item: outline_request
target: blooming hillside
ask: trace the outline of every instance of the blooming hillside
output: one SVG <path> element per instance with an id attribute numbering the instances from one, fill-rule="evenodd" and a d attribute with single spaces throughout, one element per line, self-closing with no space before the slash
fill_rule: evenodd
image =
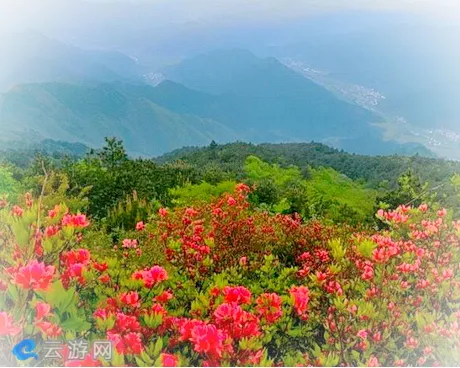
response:
<path id="1" fill-rule="evenodd" d="M 15 204 L 3 200 L 0 204 L 0 246 L 2 269 L 0 280 L 0 333 L 8 346 L 2 358 L 9 365 L 17 363 L 9 352 L 21 340 L 32 337 L 39 347 L 51 340 L 110 340 L 115 348 L 111 361 L 94 357 L 91 351 L 77 361 L 64 349 L 63 359 L 35 362 L 41 365 L 188 366 L 306 366 L 455 366 L 460 362 L 459 290 L 460 282 L 460 221 L 454 221 L 446 209 L 434 210 L 424 203 L 418 207 L 401 206 L 394 210 L 380 210 L 377 215 L 385 225 L 382 231 L 363 230 L 345 225 L 327 225 L 315 220 L 306 221 L 296 214 L 274 214 L 251 207 L 248 201 L 252 188 L 239 183 L 233 192 L 192 207 L 160 208 L 151 218 L 124 232 L 102 239 L 91 219 L 80 213 L 72 213 L 65 204 L 27 194 Z"/>

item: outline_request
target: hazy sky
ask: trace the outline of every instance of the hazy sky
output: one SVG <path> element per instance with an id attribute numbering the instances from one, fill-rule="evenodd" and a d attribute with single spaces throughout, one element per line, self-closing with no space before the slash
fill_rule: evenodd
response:
<path id="1" fill-rule="evenodd" d="M 321 12 L 334 12 L 346 10 L 358 10 L 382 12 L 387 11 L 394 11 L 418 14 L 423 16 L 440 17 L 447 21 L 460 18 L 460 2 L 456 0 L 0 0 L 0 29 L 15 30 L 27 28 L 36 28 L 41 29 L 61 27 L 77 24 L 83 26 L 87 23 L 100 22 L 122 22 L 142 23 L 148 21 L 164 24 L 179 22 L 198 21 L 207 23 L 220 22 L 258 22 L 275 19 L 279 20 L 303 17 Z"/>

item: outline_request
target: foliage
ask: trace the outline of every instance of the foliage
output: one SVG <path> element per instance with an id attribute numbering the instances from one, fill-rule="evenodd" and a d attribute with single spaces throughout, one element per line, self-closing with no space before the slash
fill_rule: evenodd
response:
<path id="1" fill-rule="evenodd" d="M 208 202 L 212 199 L 220 196 L 225 193 L 233 192 L 236 182 L 232 181 L 224 181 L 213 185 L 207 182 L 203 182 L 199 184 L 194 184 L 188 183 L 182 187 L 170 189 L 170 193 L 172 198 L 172 204 L 180 206 L 184 206 L 188 204 L 191 204 L 197 201 L 203 201 Z"/>
<path id="2" fill-rule="evenodd" d="M 460 283 L 460 222 L 452 217 L 452 211 L 432 209 L 424 203 L 418 207 L 400 206 L 394 210 L 379 210 L 377 215 L 389 228 L 378 232 L 364 231 L 344 225 L 332 226 L 313 221 L 303 222 L 298 215 L 271 214 L 251 207 L 248 201 L 250 187 L 239 183 L 234 191 L 207 202 L 172 209 L 160 208 L 149 221 L 137 223 L 134 229 L 125 229 L 126 238 L 110 239 L 110 235 L 99 232 L 84 214 L 72 212 L 63 202 L 55 207 L 52 195 L 36 198 L 27 193 L 17 204 L 2 202 L 0 213 L 0 253 L 3 272 L 0 276 L 0 331 L 10 348 L 24 337 L 32 337 L 41 346 L 44 340 L 58 338 L 110 339 L 116 348 L 112 365 L 167 366 L 216 366 L 220 365 L 293 366 L 391 366 L 458 365 L 460 341 L 458 287 Z M 84 365 L 109 364 L 87 355 Z M 71 364 L 67 356 L 54 364 Z"/>
<path id="3" fill-rule="evenodd" d="M 302 179 L 301 173 L 298 167 L 292 166 L 288 168 L 280 168 L 280 166 L 275 164 L 271 165 L 268 163 L 264 162 L 256 156 L 248 156 L 245 162 L 244 169 L 248 179 L 254 181 L 258 181 L 272 179 L 275 185 L 281 188 L 294 181 Z"/>
<path id="4" fill-rule="evenodd" d="M 330 168 L 309 169 L 307 174 L 308 178 L 305 180 L 299 168 L 294 166 L 283 168 L 275 164 L 271 165 L 254 156 L 249 156 L 246 160 L 244 168 L 248 183 L 253 184 L 255 189 L 251 194 L 251 201 L 257 205 L 266 204 L 275 212 L 290 213 L 298 213 L 307 218 L 318 218 L 330 220 L 337 223 L 346 221 L 355 224 L 369 222 L 373 219 L 376 191 L 367 188 Z"/>
<path id="5" fill-rule="evenodd" d="M 154 201 L 150 202 L 144 199 L 140 199 L 135 191 L 131 196 L 128 196 L 124 201 L 120 201 L 113 209 L 109 210 L 107 217 L 104 219 L 103 224 L 106 225 L 109 232 L 119 229 L 123 230 L 128 229 L 133 229 L 138 222 L 143 221 L 147 221 L 161 206 L 158 202 Z"/>
<path id="6" fill-rule="evenodd" d="M 20 188 L 20 184 L 14 179 L 12 171 L 6 166 L 0 166 L 0 197 L 2 197 L 6 195 L 8 195 L 12 197 L 18 194 L 18 192 Z"/>
<path id="7" fill-rule="evenodd" d="M 135 160 L 128 159 L 121 142 L 109 138 L 105 147 L 98 151 L 92 151 L 84 159 L 74 163 L 69 163 L 64 169 L 70 180 L 70 186 L 69 193 L 74 194 L 78 193 L 83 189 L 89 187 L 88 196 L 89 202 L 88 213 L 92 216 L 99 219 L 106 217 L 109 211 L 115 207 L 135 191 L 140 199 L 149 201 L 156 200 L 166 203 L 170 202 L 169 188 L 182 185 L 188 182 L 196 182 L 196 177 L 193 169 L 187 165 L 175 164 L 159 166 L 150 160 L 139 159 Z"/>
<path id="8" fill-rule="evenodd" d="M 410 168 L 419 177 L 422 183 L 429 182 L 433 187 L 460 172 L 460 162 L 426 158 L 418 156 L 408 157 L 394 155 L 390 156 L 368 156 L 353 154 L 338 150 L 319 143 L 303 143 L 261 144 L 257 145 L 238 142 L 219 145 L 213 148 L 208 147 L 196 148 L 186 148 L 174 151 L 158 158 L 159 162 L 172 162 L 180 160 L 199 167 L 203 167 L 212 163 L 222 167 L 224 171 L 236 173 L 242 172 L 246 158 L 251 155 L 257 156 L 262 160 L 272 164 L 277 164 L 283 167 L 294 165 L 303 170 L 309 167 L 317 168 L 322 167 L 332 168 L 354 180 L 362 179 L 372 187 L 377 188 L 382 181 L 388 181 L 391 190 L 396 187 L 398 178 Z"/>
<path id="9" fill-rule="evenodd" d="M 428 183 L 422 184 L 419 179 L 412 170 L 408 170 L 407 172 L 401 175 L 398 179 L 398 184 L 397 188 L 385 194 L 383 197 L 379 198 L 379 201 L 390 208 L 394 208 L 401 204 L 413 204 L 417 206 L 424 202 L 429 200 L 426 195 L 426 191 L 428 187 Z"/>
<path id="10" fill-rule="evenodd" d="M 157 160 L 127 158 L 123 144 L 114 138 L 107 138 L 106 146 L 97 150 L 91 150 L 84 158 L 76 160 L 69 158 L 54 159 L 54 154 L 40 155 L 24 167 L 9 166 L 15 179 L 25 188 L 37 195 L 41 189 L 40 178 L 43 174 L 43 162 L 48 172 L 68 177 L 67 196 L 78 197 L 85 196 L 88 200 L 85 212 L 97 220 L 105 219 L 113 209 L 123 204 L 127 197 L 136 192 L 139 200 L 149 203 L 156 201 L 168 207 L 187 203 L 187 198 L 208 200 L 213 196 L 229 191 L 226 182 L 244 182 L 254 188 L 250 196 L 252 206 L 278 213 L 299 213 L 305 218 L 316 218 L 336 222 L 362 223 L 373 225 L 374 221 L 373 212 L 382 206 L 394 207 L 414 200 L 414 204 L 424 202 L 452 208 L 456 214 L 460 214 L 460 199 L 451 178 L 460 172 L 460 166 L 454 162 L 416 157 L 372 157 L 348 154 L 317 143 L 301 144 L 266 144 L 256 145 L 241 143 L 221 145 L 214 143 L 204 148 L 188 148 L 171 153 Z M 57 154 L 78 148 L 59 142 L 50 142 L 48 148 L 57 147 Z M 375 210 L 369 210 L 371 201 Z"/>
<path id="11" fill-rule="evenodd" d="M 346 219 L 355 223 L 361 223 L 369 220 L 374 212 L 374 205 L 376 198 L 376 191 L 368 189 L 330 168 L 311 169 L 311 178 L 307 183 L 306 195 L 309 200 L 309 205 L 308 212 L 309 216 L 329 218 L 337 223 Z"/>

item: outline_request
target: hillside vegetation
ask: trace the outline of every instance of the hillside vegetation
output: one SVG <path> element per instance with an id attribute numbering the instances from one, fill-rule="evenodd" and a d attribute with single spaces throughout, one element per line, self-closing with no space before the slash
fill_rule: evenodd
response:
<path id="1" fill-rule="evenodd" d="M 452 173 L 441 181 L 430 177 L 430 166 L 426 165 L 427 184 L 416 170 L 405 171 L 387 188 L 361 180 L 357 181 L 330 167 L 303 167 L 270 161 L 236 148 L 260 149 L 251 145 L 217 146 L 185 153 L 196 160 L 162 163 L 128 157 L 121 141 L 108 138 L 105 146 L 77 159 L 60 159 L 42 154 L 22 168 L 5 161 L 0 167 L 0 254 L 5 272 L 0 275 L 0 332 L 6 339 L 8 353 L 23 338 L 33 338 L 40 350 L 48 340 L 83 338 L 91 344 L 98 340 L 111 340 L 114 351 L 112 359 L 85 354 L 77 364 L 88 366 L 297 366 L 412 366 L 437 365 L 454 366 L 460 363 L 458 318 L 460 309 L 458 297 L 460 230 L 460 176 L 448 162 L 425 161 Z M 52 365 L 76 365 L 69 353 L 46 363 Z M 10 365 L 17 363 L 10 353 L 1 357 Z M 331 151 L 330 156 L 348 157 L 341 152 Z M 427 190 L 433 182 L 439 183 L 437 190 Z M 354 156 L 363 162 L 370 158 Z"/>

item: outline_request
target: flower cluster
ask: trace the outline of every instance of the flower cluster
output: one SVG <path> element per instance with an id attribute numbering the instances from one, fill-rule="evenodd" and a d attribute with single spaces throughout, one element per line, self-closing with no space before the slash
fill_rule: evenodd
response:
<path id="1" fill-rule="evenodd" d="M 21 266 L 16 268 L 10 268 L 6 271 L 12 276 L 12 282 L 17 285 L 24 289 L 39 290 L 46 290 L 50 285 L 53 279 L 55 272 L 55 267 L 51 265 L 47 265 L 34 259 L 28 262 L 25 266 Z"/>
<path id="2" fill-rule="evenodd" d="M 239 184 L 234 193 L 226 194 L 210 203 L 171 209 L 161 208 L 149 223 L 139 222 L 129 230 L 121 230 L 104 242 L 99 229 L 92 231 L 89 221 L 84 214 L 71 215 L 64 204 L 48 208 L 43 205 L 40 221 L 31 222 L 30 215 L 39 203 L 27 194 L 21 207 L 1 201 L 0 248 L 4 271 L 0 276 L 0 334 L 13 344 L 23 335 L 32 337 L 41 344 L 43 340 L 60 338 L 67 332 L 73 336 L 111 340 L 115 348 L 115 364 L 131 366 L 138 365 L 171 367 L 180 365 L 203 366 L 422 366 L 455 365 L 459 359 L 452 353 L 460 349 L 460 303 L 458 296 L 460 285 L 460 221 L 450 219 L 450 211 L 434 209 L 424 204 L 416 208 L 401 206 L 393 211 L 380 210 L 377 216 L 387 224 L 382 231 L 360 231 L 347 227 L 327 226 L 317 221 L 304 222 L 298 215 L 275 215 L 250 208 L 247 198 L 250 188 Z M 87 355 L 82 363 L 94 366 L 106 364 Z M 76 364 L 65 359 L 55 365 L 70 365 Z"/>
<path id="3" fill-rule="evenodd" d="M 147 269 L 133 273 L 132 278 L 138 280 L 142 280 L 146 288 L 151 288 L 158 284 L 159 282 L 167 280 L 168 276 L 166 271 L 163 267 L 159 266 L 154 266 L 149 269 Z"/>
<path id="4" fill-rule="evenodd" d="M 85 268 L 89 267 L 91 260 L 91 256 L 90 252 L 86 249 L 79 249 L 77 250 L 73 250 L 66 252 L 61 255 L 61 263 L 63 271 L 62 270 L 61 279 L 65 287 L 68 287 L 72 280 L 76 280 L 82 286 L 85 282 L 84 274 Z"/>

